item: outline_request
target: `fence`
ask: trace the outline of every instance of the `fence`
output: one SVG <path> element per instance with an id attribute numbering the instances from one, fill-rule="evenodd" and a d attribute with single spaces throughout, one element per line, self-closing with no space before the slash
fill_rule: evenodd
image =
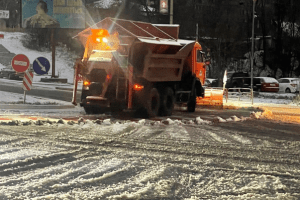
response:
<path id="1" fill-rule="evenodd" d="M 242 98 L 250 99 L 252 104 L 253 104 L 253 90 L 250 88 L 226 88 L 224 92 L 226 99 L 226 104 L 228 100 L 228 98 L 237 98 L 239 102 Z"/>

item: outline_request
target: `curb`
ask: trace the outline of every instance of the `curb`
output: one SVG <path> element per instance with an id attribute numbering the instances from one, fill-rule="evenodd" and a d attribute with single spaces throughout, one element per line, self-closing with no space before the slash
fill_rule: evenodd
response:
<path id="1" fill-rule="evenodd" d="M 60 87 L 55 87 L 55 89 L 63 90 L 72 91 L 73 91 L 73 86 L 72 88 Z M 79 89 L 78 87 L 77 92 L 81 92 L 81 88 Z"/>
<path id="2" fill-rule="evenodd" d="M 41 105 L 25 104 L 0 104 L 0 109 L 69 109 L 77 107 L 73 105 Z"/>

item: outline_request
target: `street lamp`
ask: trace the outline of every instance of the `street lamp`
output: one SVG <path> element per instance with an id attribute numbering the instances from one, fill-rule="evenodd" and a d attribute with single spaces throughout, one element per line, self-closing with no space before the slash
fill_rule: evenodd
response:
<path id="1" fill-rule="evenodd" d="M 252 105 L 253 103 L 253 73 L 254 57 L 254 31 L 255 15 L 255 6 L 256 0 L 253 0 L 253 9 L 252 13 L 253 11 L 252 18 L 252 34 L 251 43 L 252 41 L 251 50 L 251 87 L 252 101 Z"/>

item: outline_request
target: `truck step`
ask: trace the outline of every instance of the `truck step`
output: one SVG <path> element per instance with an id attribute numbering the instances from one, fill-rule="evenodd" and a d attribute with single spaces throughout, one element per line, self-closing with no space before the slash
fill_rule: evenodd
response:
<path id="1" fill-rule="evenodd" d="M 105 101 L 108 99 L 100 96 L 87 96 L 86 99 L 89 100 L 94 100 L 101 101 Z"/>
<path id="2" fill-rule="evenodd" d="M 190 91 L 176 91 L 175 94 L 190 94 L 192 92 Z"/>

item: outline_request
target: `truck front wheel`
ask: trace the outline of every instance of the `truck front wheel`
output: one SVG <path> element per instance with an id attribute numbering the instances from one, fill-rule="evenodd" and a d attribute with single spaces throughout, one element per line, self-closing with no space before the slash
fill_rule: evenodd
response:
<path id="1" fill-rule="evenodd" d="M 93 109 L 90 107 L 84 107 L 85 113 L 88 114 L 93 114 Z"/>
<path id="2" fill-rule="evenodd" d="M 147 110 L 148 117 L 153 117 L 157 116 L 159 111 L 160 105 L 160 96 L 158 90 L 156 88 L 152 88 L 149 93 L 148 98 L 146 98 L 145 106 L 146 112 Z"/>
<path id="3" fill-rule="evenodd" d="M 192 94 L 191 94 L 190 98 L 187 104 L 187 108 L 188 112 L 195 112 L 196 104 L 196 91 Z"/>
<path id="4" fill-rule="evenodd" d="M 170 87 L 165 88 L 161 93 L 161 103 L 160 114 L 163 116 L 171 116 L 174 108 L 175 99 L 173 91 Z"/>

